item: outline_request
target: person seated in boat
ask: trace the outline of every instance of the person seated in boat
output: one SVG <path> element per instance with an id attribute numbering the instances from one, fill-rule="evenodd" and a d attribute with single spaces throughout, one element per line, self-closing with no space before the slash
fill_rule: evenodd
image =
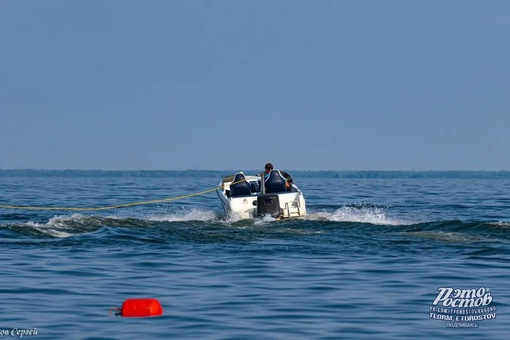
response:
<path id="1" fill-rule="evenodd" d="M 273 167 L 272 163 L 266 163 L 264 170 L 264 179 L 265 181 L 269 178 L 270 174 L 273 169 Z M 291 190 L 289 181 L 284 177 L 282 176 L 285 182 L 285 185 L 286 189 L 290 191 Z"/>

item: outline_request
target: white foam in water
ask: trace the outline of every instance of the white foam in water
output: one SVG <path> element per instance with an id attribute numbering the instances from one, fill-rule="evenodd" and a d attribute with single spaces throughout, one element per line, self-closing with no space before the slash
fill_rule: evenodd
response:
<path id="1" fill-rule="evenodd" d="M 388 217 L 382 209 L 375 207 L 363 207 L 359 208 L 355 207 L 342 207 L 333 212 L 316 212 L 312 213 L 309 211 L 307 215 L 302 219 L 307 220 L 323 220 L 341 222 L 349 222 L 368 223 L 378 225 L 399 225 L 414 224 L 411 222 L 407 222 Z M 269 216 L 264 216 L 266 217 L 254 219 L 255 225 L 261 225 L 276 221 L 276 219 Z M 235 214 L 230 214 L 228 217 L 226 222 L 231 223 L 244 219 Z"/>
<path id="2" fill-rule="evenodd" d="M 326 220 L 340 222 L 350 222 L 367 223 L 379 225 L 396 225 L 409 224 L 394 219 L 388 218 L 382 209 L 375 207 L 364 207 L 360 208 L 350 207 L 341 207 L 332 213 L 326 212 L 321 212 L 310 214 L 306 218 L 310 220 Z"/>
<path id="3" fill-rule="evenodd" d="M 233 223 L 244 220 L 252 220 L 257 224 L 263 224 L 271 221 L 275 221 L 277 219 L 275 219 L 270 216 L 265 216 L 262 218 L 256 218 L 258 219 L 251 218 L 247 218 L 244 216 L 240 214 L 233 212 L 232 212 L 227 215 L 225 220 L 224 221 L 228 224 Z"/>
<path id="4" fill-rule="evenodd" d="M 78 221 L 83 220 L 84 216 L 80 214 L 74 214 L 70 216 L 55 216 L 50 219 L 47 223 L 43 224 L 38 223 L 30 221 L 24 224 L 35 229 L 45 234 L 56 237 L 60 238 L 64 238 L 76 235 L 63 230 L 71 228 L 66 222 L 71 221 Z"/>
<path id="5" fill-rule="evenodd" d="M 500 227 L 506 228 L 510 228 L 510 222 L 504 221 L 499 221 L 495 223 L 491 223 L 494 225 Z"/>
<path id="6" fill-rule="evenodd" d="M 194 221 L 210 221 L 216 219 L 216 215 L 214 211 L 209 211 L 197 209 L 192 209 L 190 210 L 182 211 L 169 214 L 156 214 L 148 216 L 148 220 L 153 221 L 165 221 L 171 222 Z"/>
<path id="7" fill-rule="evenodd" d="M 244 219 L 240 214 L 233 212 L 232 212 L 226 216 L 226 218 L 225 222 L 229 223 L 233 223 Z"/>
<path id="8" fill-rule="evenodd" d="M 261 225 L 266 224 L 270 222 L 272 222 L 278 220 L 268 215 L 265 216 L 263 216 L 263 217 L 256 220 L 255 221 L 255 225 Z"/>

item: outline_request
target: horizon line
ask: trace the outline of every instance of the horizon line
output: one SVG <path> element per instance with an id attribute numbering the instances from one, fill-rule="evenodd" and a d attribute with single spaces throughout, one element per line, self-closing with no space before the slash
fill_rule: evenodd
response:
<path id="1" fill-rule="evenodd" d="M 0 171 L 94 171 L 115 172 L 122 171 L 126 172 L 145 171 L 217 171 L 240 171 L 242 170 L 226 169 L 155 169 L 108 169 L 94 168 L 85 169 L 73 168 L 59 169 L 37 168 L 8 168 L 4 169 L 0 168 Z M 310 172 L 510 172 L 510 170 L 470 170 L 466 169 L 444 170 L 439 169 L 431 170 L 415 170 L 403 169 L 381 170 L 360 169 L 352 170 L 345 169 L 341 170 L 327 169 L 305 170 L 291 169 L 285 171 Z M 257 171 L 255 168 L 241 171 Z"/>

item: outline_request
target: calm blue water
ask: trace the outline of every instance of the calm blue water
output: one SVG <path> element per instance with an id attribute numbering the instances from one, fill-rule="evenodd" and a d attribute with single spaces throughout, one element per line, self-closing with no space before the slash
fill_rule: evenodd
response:
<path id="1" fill-rule="evenodd" d="M 510 178 L 318 178 L 294 175 L 294 179 L 305 194 L 309 214 L 306 218 L 288 221 L 262 220 L 234 220 L 224 216 L 215 192 L 186 199 L 106 211 L 67 212 L 0 209 L 0 330 L 8 339 L 12 329 L 37 330 L 37 335 L 25 339 L 331 339 L 351 338 L 398 339 L 421 338 L 506 339 L 510 328 Z M 23 175 L 0 172 L 0 205 L 95 207 L 185 195 L 215 187 L 219 179 L 214 176 L 171 176 L 117 172 L 108 176 L 60 173 Z M 477 327 L 447 327 L 447 321 L 430 318 L 430 308 L 440 288 L 485 289 L 493 300 L 488 306 L 497 308 L 495 319 L 477 321 Z M 110 307 L 120 307 L 126 298 L 155 297 L 163 304 L 164 316 L 152 318 L 125 318 L 109 315 Z"/>

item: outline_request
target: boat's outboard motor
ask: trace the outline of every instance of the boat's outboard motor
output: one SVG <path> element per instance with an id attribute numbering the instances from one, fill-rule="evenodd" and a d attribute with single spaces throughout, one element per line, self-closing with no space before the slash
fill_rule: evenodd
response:
<path id="1" fill-rule="evenodd" d="M 257 216 L 260 217 L 268 215 L 272 216 L 274 218 L 279 218 L 281 215 L 280 207 L 279 198 L 277 194 L 264 194 L 257 197 Z"/>

